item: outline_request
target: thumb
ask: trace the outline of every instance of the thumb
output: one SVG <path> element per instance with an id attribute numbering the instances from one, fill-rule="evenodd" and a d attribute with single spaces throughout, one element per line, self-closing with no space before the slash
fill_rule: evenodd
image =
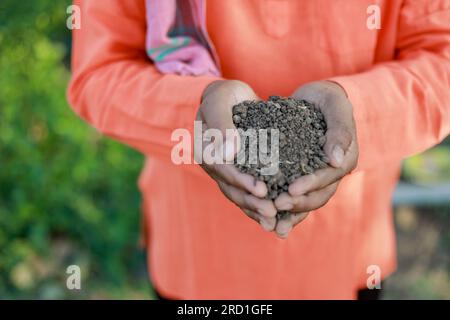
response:
<path id="1" fill-rule="evenodd" d="M 209 134 L 214 134 L 214 141 L 213 141 L 215 152 L 219 151 L 219 153 L 223 155 L 223 160 L 228 163 L 233 161 L 235 156 L 239 152 L 240 146 L 240 135 L 233 122 L 231 113 L 225 111 L 218 108 L 210 113 L 204 113 L 203 118 L 207 128 L 204 133 L 204 136 L 209 136 Z M 216 135 L 219 134 L 220 138 L 216 141 Z"/>
<path id="2" fill-rule="evenodd" d="M 202 109 L 201 117 L 206 125 L 206 132 L 203 133 L 207 135 L 209 130 L 216 130 L 221 136 L 219 140 L 214 140 L 214 149 L 219 151 L 223 155 L 223 159 L 226 163 L 233 161 L 240 148 L 240 138 L 239 133 L 235 126 L 233 121 L 231 108 L 234 102 L 235 101 L 226 101 L 227 98 L 219 99 L 220 103 L 213 102 Z M 208 104 L 208 99 L 205 99 L 204 104 Z"/>
<path id="3" fill-rule="evenodd" d="M 344 161 L 345 155 L 352 141 L 352 136 L 349 130 L 342 128 L 338 128 L 334 129 L 329 127 L 326 134 L 326 142 L 324 146 L 324 151 L 326 155 L 330 161 L 330 165 L 336 168 L 341 167 Z"/>
<path id="4" fill-rule="evenodd" d="M 244 83 L 236 80 L 226 80 L 218 83 L 209 94 L 206 95 L 202 103 L 205 107 L 202 107 L 202 116 L 208 128 L 214 128 L 219 130 L 222 134 L 222 144 L 217 146 L 218 148 L 222 148 L 224 160 L 228 162 L 233 161 L 240 148 L 240 138 L 239 133 L 234 124 L 232 111 L 233 106 L 245 100 L 251 100 L 257 98 L 252 89 Z"/>
<path id="5" fill-rule="evenodd" d="M 239 152 L 241 146 L 240 137 L 238 130 L 234 127 L 234 123 L 233 126 L 234 129 L 227 129 L 225 133 L 225 138 L 223 141 L 222 149 L 223 151 L 224 159 L 226 162 L 230 162 L 234 160 L 235 155 Z"/>

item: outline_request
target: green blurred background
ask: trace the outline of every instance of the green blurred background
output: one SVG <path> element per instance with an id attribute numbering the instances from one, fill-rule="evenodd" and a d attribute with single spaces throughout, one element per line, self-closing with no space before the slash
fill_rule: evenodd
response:
<path id="1" fill-rule="evenodd" d="M 107 138 L 102 137 L 72 113 L 66 101 L 66 89 L 70 74 L 70 32 L 66 27 L 66 10 L 71 0 L 38 0 L 28 1 L 0 0 L 0 298 L 62 299 L 105 298 L 147 299 L 153 297 L 146 273 L 145 253 L 138 246 L 140 227 L 140 197 L 136 183 L 144 158 L 138 153 Z M 447 201 L 410 201 L 412 195 L 407 192 L 396 205 L 396 221 L 399 238 L 399 271 L 386 282 L 385 298 L 450 298 L 450 210 Z M 450 181 L 450 148 L 448 142 L 404 162 L 403 181 L 421 185 L 433 185 Z M 82 270 L 82 291 L 66 290 L 66 266 L 78 264 Z"/>
<path id="2" fill-rule="evenodd" d="M 0 0 L 0 236 L 0 298 L 7 298 L 128 298 L 149 297 L 151 293 L 146 274 L 144 253 L 139 248 L 140 197 L 136 183 L 143 157 L 136 152 L 98 134 L 73 114 L 66 101 L 66 89 L 70 74 L 70 32 L 66 27 L 66 8 L 72 1 L 37 0 L 29 1 Z M 73 263 L 81 266 L 84 286 L 80 292 L 71 292 L 65 288 L 66 267 Z"/>

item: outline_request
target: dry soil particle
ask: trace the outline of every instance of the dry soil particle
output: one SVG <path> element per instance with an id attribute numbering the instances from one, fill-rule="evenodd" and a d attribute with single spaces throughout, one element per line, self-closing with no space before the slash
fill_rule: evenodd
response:
<path id="1" fill-rule="evenodd" d="M 248 157 L 249 139 L 246 139 L 245 148 L 246 154 L 245 163 L 236 165 L 241 172 L 247 173 L 266 183 L 268 190 L 267 199 L 274 199 L 280 194 L 287 191 L 290 183 L 300 176 L 309 174 L 318 169 L 326 167 L 329 161 L 325 155 L 323 148 L 325 141 L 326 125 L 323 115 L 318 108 L 306 101 L 292 98 L 284 98 L 277 96 L 272 96 L 266 101 L 245 101 L 233 106 L 233 121 L 236 127 L 241 130 L 253 129 L 279 129 L 279 171 L 274 175 L 261 175 L 261 169 L 264 165 L 258 160 L 256 164 L 249 164 Z M 269 131 L 268 139 L 270 143 L 270 130 Z"/>

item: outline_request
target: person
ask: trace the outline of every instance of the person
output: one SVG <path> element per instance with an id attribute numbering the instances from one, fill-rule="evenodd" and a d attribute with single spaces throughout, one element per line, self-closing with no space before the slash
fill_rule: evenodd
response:
<path id="1" fill-rule="evenodd" d="M 379 275 L 378 281 L 385 279 L 396 269 L 395 238 L 390 200 L 399 176 L 401 159 L 437 144 L 449 134 L 450 125 L 450 0 L 378 1 L 382 28 L 368 28 L 368 8 L 373 1 L 359 0 L 334 1 L 252 0 L 230 1 L 208 0 L 205 11 L 208 36 L 220 61 L 221 75 L 184 75 L 161 72 L 147 54 L 145 46 L 147 33 L 146 4 L 144 0 L 111 1 L 77 0 L 81 13 L 81 28 L 73 33 L 72 79 L 68 91 L 69 101 L 76 113 L 101 132 L 138 150 L 146 156 L 145 167 L 139 179 L 139 186 L 143 196 L 143 222 L 151 282 L 161 297 L 175 299 L 355 299 L 359 289 L 367 288 L 369 277 Z M 300 178 L 291 184 L 288 192 L 273 201 L 265 200 L 266 186 L 239 172 L 231 165 L 176 165 L 171 161 L 172 133 L 179 128 L 186 128 L 192 133 L 195 118 L 203 121 L 206 127 L 222 130 L 233 127 L 230 107 L 243 100 L 257 98 L 265 99 L 270 95 L 292 96 L 316 103 L 324 113 L 328 128 L 325 150 L 331 161 L 330 167 Z M 278 222 L 275 217 L 278 210 L 288 210 L 292 214 Z"/>

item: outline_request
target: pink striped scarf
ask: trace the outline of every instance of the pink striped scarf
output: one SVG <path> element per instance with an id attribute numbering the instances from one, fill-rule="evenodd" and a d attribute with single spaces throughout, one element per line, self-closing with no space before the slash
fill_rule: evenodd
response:
<path id="1" fill-rule="evenodd" d="M 158 70 L 164 73 L 195 76 L 204 75 L 220 76 L 219 62 L 214 48 L 210 40 L 206 31 L 206 5 L 205 0 L 146 0 L 146 9 L 147 29 L 146 44 L 147 54 L 154 63 Z"/>

